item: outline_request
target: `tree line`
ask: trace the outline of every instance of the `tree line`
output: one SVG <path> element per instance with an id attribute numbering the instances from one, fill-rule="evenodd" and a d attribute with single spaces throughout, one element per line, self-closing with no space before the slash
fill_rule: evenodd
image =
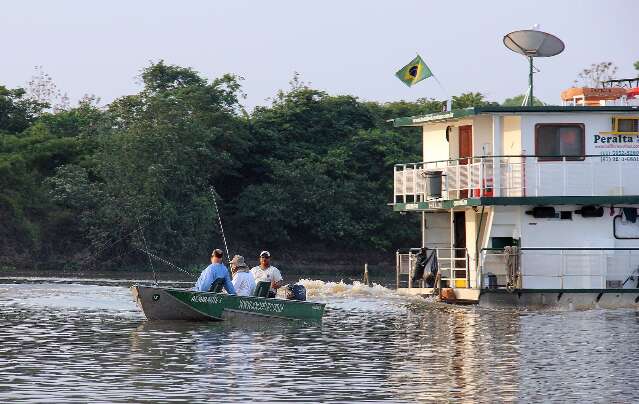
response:
<path id="1" fill-rule="evenodd" d="M 73 270 L 112 269 L 144 264 L 142 233 L 150 251 L 173 262 L 188 263 L 205 261 L 211 247 L 221 245 L 211 186 L 219 206 L 232 250 L 263 248 L 293 251 L 359 251 L 389 254 L 397 247 L 418 245 L 420 237 L 415 215 L 397 215 L 387 204 L 392 200 L 393 164 L 421 160 L 421 138 L 417 128 L 393 128 L 387 119 L 441 111 L 443 101 L 423 98 L 413 102 L 368 102 L 349 95 L 331 95 L 307 85 L 295 75 L 289 89 L 277 92 L 270 105 L 257 107 L 249 114 L 242 106 L 241 78 L 230 74 L 210 80 L 190 68 L 166 64 L 162 61 L 144 67 L 140 75 L 143 87 L 139 93 L 118 98 L 104 107 L 98 107 L 93 97 L 84 98 L 76 107 L 54 107 L 48 101 L 28 95 L 24 88 L 0 88 L 0 267 Z M 498 104 L 487 101 L 481 93 L 467 93 L 453 98 L 453 108 Z"/>

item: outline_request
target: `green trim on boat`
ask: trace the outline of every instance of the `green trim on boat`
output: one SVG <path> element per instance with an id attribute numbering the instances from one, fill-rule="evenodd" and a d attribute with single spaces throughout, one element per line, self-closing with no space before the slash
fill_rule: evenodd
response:
<path id="1" fill-rule="evenodd" d="M 623 112 L 636 113 L 639 111 L 639 106 L 528 106 L 514 107 L 494 106 L 492 107 L 474 107 L 463 109 L 458 109 L 446 112 L 435 113 L 418 116 L 404 117 L 400 117 L 393 119 L 393 123 L 394 127 L 410 126 L 420 126 L 425 123 L 432 122 L 444 122 L 471 116 L 483 114 L 514 114 L 537 113 L 564 113 L 587 112 L 598 112 L 619 113 Z"/>
<path id="2" fill-rule="evenodd" d="M 290 319 L 317 321 L 321 320 L 324 312 L 325 305 L 321 303 L 294 301 L 296 300 L 273 299 L 256 297 L 244 297 L 219 293 L 211 293 L 197 292 L 175 289 L 166 289 L 166 292 L 181 302 L 191 307 L 199 312 L 215 318 L 222 318 L 224 311 L 230 311 L 253 315 Z"/>
<path id="3" fill-rule="evenodd" d="M 567 294 L 571 293 L 588 294 L 596 294 L 600 293 L 607 294 L 626 294 L 639 293 L 639 288 L 633 288 L 622 289 L 618 288 L 598 289 L 514 289 L 513 291 L 509 291 L 506 289 L 489 289 L 481 289 L 481 294 L 487 293 L 508 294 L 515 294 L 520 293 L 524 294 L 537 293 L 560 293 Z"/>
<path id="4" fill-rule="evenodd" d="M 449 209 L 462 206 L 482 206 L 543 205 L 608 205 L 631 204 L 639 204 L 639 195 L 633 195 L 631 196 L 552 196 L 530 197 L 489 197 L 473 198 L 453 200 L 445 200 L 411 203 L 397 203 L 392 205 L 394 211 L 415 211 L 441 209 Z"/>
<path id="5" fill-rule="evenodd" d="M 630 196 L 551 196 L 529 197 L 483 197 L 478 199 L 478 205 L 567 205 L 618 204 L 635 204 L 639 203 L 639 195 L 632 195 Z"/>

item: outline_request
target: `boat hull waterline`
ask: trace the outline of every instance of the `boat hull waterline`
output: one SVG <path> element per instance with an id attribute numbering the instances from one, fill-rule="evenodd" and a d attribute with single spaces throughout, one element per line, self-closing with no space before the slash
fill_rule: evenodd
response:
<path id="1" fill-rule="evenodd" d="M 321 321 L 326 304 L 321 303 L 257 297 L 242 297 L 223 293 L 199 292 L 183 289 L 135 285 L 131 289 L 136 302 L 149 320 L 217 321 L 233 318 L 244 318 L 251 319 L 268 318 L 292 320 Z"/>

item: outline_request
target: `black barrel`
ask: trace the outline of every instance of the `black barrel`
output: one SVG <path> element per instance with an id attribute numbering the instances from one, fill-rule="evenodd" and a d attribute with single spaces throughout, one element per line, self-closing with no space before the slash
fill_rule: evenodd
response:
<path id="1" fill-rule="evenodd" d="M 442 194 L 442 177 L 443 171 L 429 171 L 425 173 L 426 187 L 426 196 L 429 198 L 441 198 Z"/>

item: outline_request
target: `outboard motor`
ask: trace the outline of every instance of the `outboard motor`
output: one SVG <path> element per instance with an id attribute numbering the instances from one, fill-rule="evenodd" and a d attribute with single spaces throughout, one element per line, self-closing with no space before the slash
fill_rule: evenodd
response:
<path id="1" fill-rule="evenodd" d="M 295 284 L 293 285 L 288 285 L 287 288 L 286 293 L 286 297 L 289 301 L 290 300 L 306 301 L 306 290 L 304 286 L 299 284 Z"/>

